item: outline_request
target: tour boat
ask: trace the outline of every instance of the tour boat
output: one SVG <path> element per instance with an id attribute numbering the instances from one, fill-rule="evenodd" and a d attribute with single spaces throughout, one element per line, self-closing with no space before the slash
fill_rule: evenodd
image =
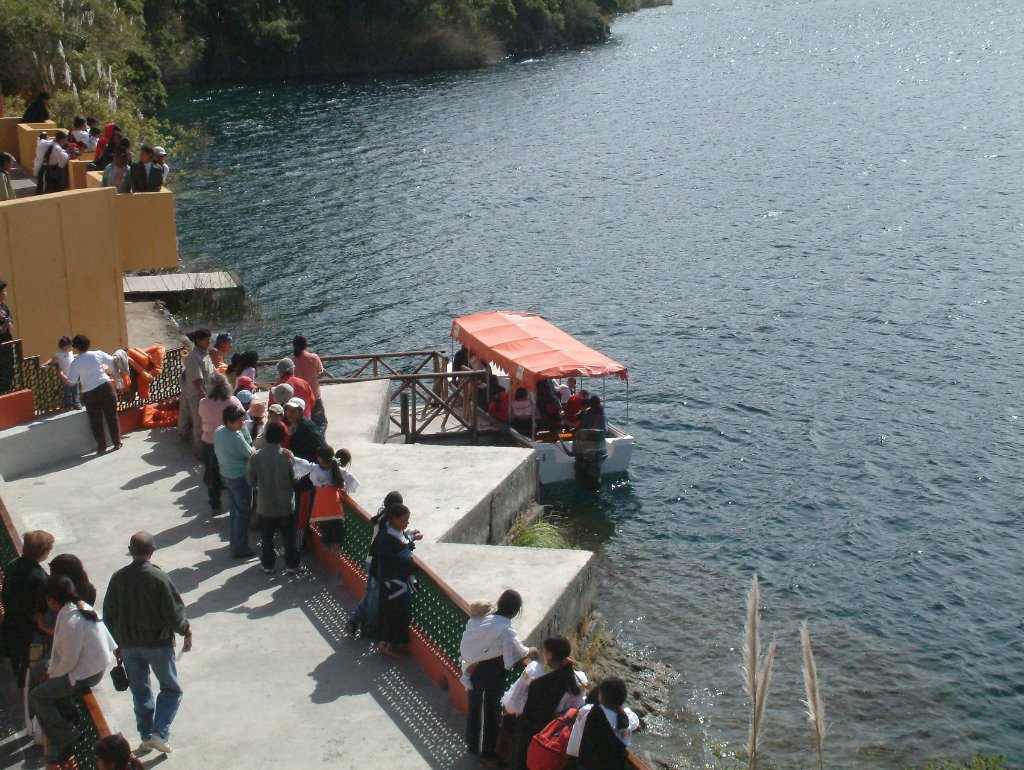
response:
<path id="1" fill-rule="evenodd" d="M 450 330 L 452 338 L 496 372 L 511 396 L 516 386 L 523 386 L 535 394 L 537 382 L 545 379 L 616 377 L 626 382 L 628 403 L 628 369 L 582 343 L 536 314 L 511 311 L 478 313 L 455 319 Z M 509 426 L 507 430 L 515 444 L 534 449 L 537 457 L 541 484 L 547 484 L 577 479 L 577 455 L 582 455 L 582 439 L 574 454 L 574 442 L 570 434 L 548 435 L 540 434 L 526 435 Z M 600 476 L 624 473 L 628 469 L 635 441 L 629 433 L 609 421 L 605 442 L 607 454 L 600 463 Z"/>

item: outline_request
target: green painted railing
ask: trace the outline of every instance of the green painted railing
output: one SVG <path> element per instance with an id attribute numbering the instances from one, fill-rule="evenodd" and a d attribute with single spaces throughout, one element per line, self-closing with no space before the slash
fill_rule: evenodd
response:
<path id="1" fill-rule="evenodd" d="M 68 411 L 63 404 L 63 385 L 55 368 L 41 365 L 39 356 L 22 357 L 22 344 L 20 339 L 0 344 L 0 394 L 20 390 L 30 390 L 33 395 L 34 413 L 38 416 L 48 415 Z M 134 392 L 119 395 L 118 410 L 125 411 L 137 408 L 149 403 L 156 403 L 178 397 L 181 391 L 181 376 L 183 369 L 182 348 L 167 351 L 162 373 L 150 382 L 150 397 L 144 401 Z"/>

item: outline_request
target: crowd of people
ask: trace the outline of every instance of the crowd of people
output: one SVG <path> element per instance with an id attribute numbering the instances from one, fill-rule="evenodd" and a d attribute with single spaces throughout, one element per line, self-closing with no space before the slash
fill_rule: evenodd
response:
<path id="1" fill-rule="evenodd" d="M 319 381 L 324 365 L 302 335 L 294 337 L 292 355 L 276 363 L 276 380 L 261 382 L 257 351 L 235 352 L 231 333 L 198 329 L 189 335 L 194 347 L 184 357 L 178 431 L 202 461 L 210 514 L 229 513 L 228 552 L 237 559 L 257 558 L 262 574 L 275 574 L 279 537 L 286 575 L 299 574 L 309 526 L 314 524 L 325 548 L 340 553 L 345 529 L 343 495 L 358 489 L 349 451 L 328 446 L 325 436 L 327 421 Z M 47 532 L 25 532 L 22 555 L 4 567 L 0 642 L 49 743 L 48 762 L 62 762 L 77 738 L 72 698 L 98 683 L 113 665 L 121 666 L 134 699 L 140 752 L 170 752 L 170 729 L 182 696 L 174 652 L 177 636 L 184 637 L 183 650 L 191 650 L 192 634 L 181 598 L 168 576 L 151 562 L 157 546 L 152 534 L 137 532 L 128 545 L 133 562 L 111 576 L 100 616 L 95 610 L 96 592 L 80 559 L 68 553 L 51 559 L 49 576 L 43 568 L 55 540 Z M 474 601 L 461 644 L 462 685 L 468 690 L 467 749 L 486 766 L 535 770 L 535 751 L 558 751 L 580 770 L 625 770 L 627 748 L 639 720 L 625 705 L 626 689 L 621 680 L 609 678 L 592 687 L 572 658 L 571 642 L 559 635 L 545 639 L 540 650 L 522 645 L 512 623 L 523 607 L 519 593 L 508 589 L 493 607 L 489 601 Z M 416 577 L 414 551 L 423 534 L 410 526 L 411 514 L 400 492 L 392 491 L 372 518 L 364 596 L 347 618 L 350 636 L 375 640 L 378 653 L 398 658 L 408 653 Z M 106 451 L 105 427 L 115 448 L 122 446 L 117 427 L 115 382 L 123 366 L 118 356 L 92 350 L 86 336 L 63 337 L 50 364 L 59 368 L 68 406 L 85 405 L 100 453 Z M 559 400 L 559 417 L 581 425 L 593 406 L 571 378 L 559 391 L 551 384 L 549 396 Z M 119 735 L 101 740 L 95 748 L 100 767 L 136 769 L 138 760 L 126 739 Z M 509 672 L 521 664 L 526 668 L 513 685 L 506 689 Z M 160 687 L 155 698 L 150 683 L 151 673 Z M 253 547 L 253 531 L 258 532 L 258 553 Z M 565 730 L 550 729 L 559 719 Z"/>
<path id="2" fill-rule="evenodd" d="M 623 680 L 611 676 L 588 690 L 589 680 L 572 659 L 572 644 L 565 636 L 546 637 L 540 650 L 522 645 L 511 622 L 522 610 L 522 598 L 515 590 L 505 590 L 494 607 L 487 600 L 474 601 L 460 647 L 463 685 L 468 689 L 469 703 L 466 733 L 468 753 L 479 756 L 483 766 L 530 770 L 550 766 L 541 757 L 564 753 L 569 766 L 584 770 L 625 770 L 632 733 L 640 726 L 638 716 L 625 706 L 627 691 Z M 507 673 L 520 664 L 526 667 L 516 681 L 506 689 Z M 564 730 L 549 729 L 560 723 Z"/>
<path id="3" fill-rule="evenodd" d="M 54 546 L 54 535 L 38 529 L 23 534 L 22 553 L 3 567 L 3 620 L 0 626 L 0 649 L 9 660 L 19 689 L 24 692 L 31 716 L 48 745 L 44 760 L 54 768 L 69 759 L 81 734 L 75 697 L 99 684 L 107 672 L 116 667 L 122 671 L 133 697 L 137 728 L 141 738 L 138 754 L 154 750 L 170 754 L 170 730 L 182 696 L 174 652 L 177 636 L 183 637 L 183 651 L 192 650 L 192 635 L 182 599 L 168 575 L 151 562 L 157 546 L 151 534 L 139 531 L 129 539 L 131 563 L 111 575 L 100 615 L 96 610 L 97 592 L 78 556 L 61 553 L 49 562 L 49 575 L 43 567 Z M 99 767 L 109 770 L 134 770 L 141 766 L 123 735 L 105 737 L 95 747 Z M 150 675 L 158 681 L 159 691 L 154 698 Z"/>
<path id="4" fill-rule="evenodd" d="M 70 130 L 56 130 L 51 137 L 48 131 L 41 131 L 37 142 L 33 171 L 37 194 L 58 192 L 69 188 L 69 161 L 80 158 L 84 153 L 93 153 L 93 158 L 88 165 L 89 170 L 102 172 L 102 186 L 116 188 L 119 193 L 158 192 L 167 182 L 171 170 L 166 162 L 167 152 L 162 146 L 140 145 L 137 160 L 131 139 L 123 135 L 122 128 L 112 121 L 101 127 L 99 120 L 93 116 L 75 116 Z M 50 120 L 49 103 L 50 98 L 48 92 L 41 92 L 27 108 L 22 118 L 21 123 L 40 123 Z M 15 158 L 3 152 L 0 156 L 0 201 L 16 198 L 9 173 Z"/>

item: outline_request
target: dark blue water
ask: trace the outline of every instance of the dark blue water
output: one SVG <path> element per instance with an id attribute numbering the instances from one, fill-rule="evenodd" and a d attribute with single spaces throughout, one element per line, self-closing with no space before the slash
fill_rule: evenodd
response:
<path id="1" fill-rule="evenodd" d="M 1024 178 L 1024 13 L 1009 0 L 879 3 L 864 1 L 693 3 L 622 17 L 605 45 L 462 73 L 325 83 L 192 89 L 174 95 L 173 115 L 206 125 L 214 142 L 208 162 L 179 176 L 179 234 L 187 264 L 237 269 L 263 316 L 238 334 L 266 354 L 281 353 L 293 333 L 304 330 L 322 353 L 444 346 L 451 317 L 483 309 L 513 308 L 539 312 L 631 368 L 630 427 L 639 442 L 630 476 L 595 497 L 556 489 L 551 500 L 572 513 L 577 535 L 604 556 L 599 606 L 620 638 L 675 666 L 671 711 L 641 744 L 698 765 L 742 746 L 747 732 L 739 663 L 744 592 L 753 571 L 763 575 L 764 635 L 781 643 L 763 751 L 780 768 L 812 765 L 811 733 L 800 706 L 799 622 L 810 620 L 828 711 L 830 768 L 890 768 L 983 750 L 1024 762 L 1024 591 L 1021 459 Z M 612 411 L 625 416 L 621 390 L 609 386 Z"/>

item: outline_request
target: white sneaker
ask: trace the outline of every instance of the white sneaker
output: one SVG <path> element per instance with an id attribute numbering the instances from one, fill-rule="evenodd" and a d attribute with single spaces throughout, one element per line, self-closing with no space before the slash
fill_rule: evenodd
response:
<path id="1" fill-rule="evenodd" d="M 169 743 L 158 735 L 155 734 L 146 741 L 149 747 L 164 754 L 170 754 L 173 750 Z"/>

